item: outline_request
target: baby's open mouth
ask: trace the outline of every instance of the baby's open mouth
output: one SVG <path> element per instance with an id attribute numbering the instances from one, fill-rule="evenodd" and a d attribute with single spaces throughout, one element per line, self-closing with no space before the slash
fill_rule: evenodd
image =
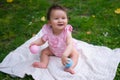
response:
<path id="1" fill-rule="evenodd" d="M 65 24 L 58 24 L 58 26 L 63 26 Z"/>

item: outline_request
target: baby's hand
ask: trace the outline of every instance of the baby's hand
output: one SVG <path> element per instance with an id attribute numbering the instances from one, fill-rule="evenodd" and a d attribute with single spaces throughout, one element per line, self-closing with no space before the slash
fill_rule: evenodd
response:
<path id="1" fill-rule="evenodd" d="M 33 41 L 32 43 L 30 43 L 29 48 L 29 50 L 31 46 L 36 45 Z"/>
<path id="2" fill-rule="evenodd" d="M 32 53 L 35 54 L 39 52 L 39 46 L 35 45 L 31 45 L 33 46 L 29 46 L 31 47 L 29 48 Z"/>
<path id="3" fill-rule="evenodd" d="M 69 57 L 65 56 L 62 56 L 61 61 L 62 59 L 62 65 L 63 63 L 64 67 L 67 62 L 67 58 Z"/>

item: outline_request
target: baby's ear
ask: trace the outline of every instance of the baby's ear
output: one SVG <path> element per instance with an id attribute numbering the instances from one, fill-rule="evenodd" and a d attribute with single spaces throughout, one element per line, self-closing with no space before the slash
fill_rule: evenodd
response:
<path id="1" fill-rule="evenodd" d="M 50 26 L 51 26 L 51 22 L 49 21 L 46 23 Z"/>

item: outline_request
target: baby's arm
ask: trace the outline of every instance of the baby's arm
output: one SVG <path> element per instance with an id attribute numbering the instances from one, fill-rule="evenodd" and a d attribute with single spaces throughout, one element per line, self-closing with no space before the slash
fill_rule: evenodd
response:
<path id="1" fill-rule="evenodd" d="M 62 63 L 65 64 L 67 60 L 68 57 L 72 51 L 73 45 L 72 37 L 71 33 L 68 33 L 66 41 L 67 42 L 67 46 L 65 51 L 64 52 L 62 56 Z"/>
<path id="2" fill-rule="evenodd" d="M 72 51 L 73 43 L 71 34 L 70 32 L 67 36 L 67 41 L 66 39 L 67 45 L 65 52 L 64 51 L 63 56 L 67 56 L 68 57 Z"/>
<path id="3" fill-rule="evenodd" d="M 45 43 L 45 42 L 42 38 L 38 38 L 38 39 L 30 44 L 30 46 L 35 45 L 39 46 Z"/>

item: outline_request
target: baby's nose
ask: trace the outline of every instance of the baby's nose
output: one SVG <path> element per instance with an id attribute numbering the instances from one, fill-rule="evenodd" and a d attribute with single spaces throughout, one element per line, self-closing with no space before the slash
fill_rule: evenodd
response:
<path id="1" fill-rule="evenodd" d="M 60 17 L 59 22 L 62 22 L 62 19 Z"/>

